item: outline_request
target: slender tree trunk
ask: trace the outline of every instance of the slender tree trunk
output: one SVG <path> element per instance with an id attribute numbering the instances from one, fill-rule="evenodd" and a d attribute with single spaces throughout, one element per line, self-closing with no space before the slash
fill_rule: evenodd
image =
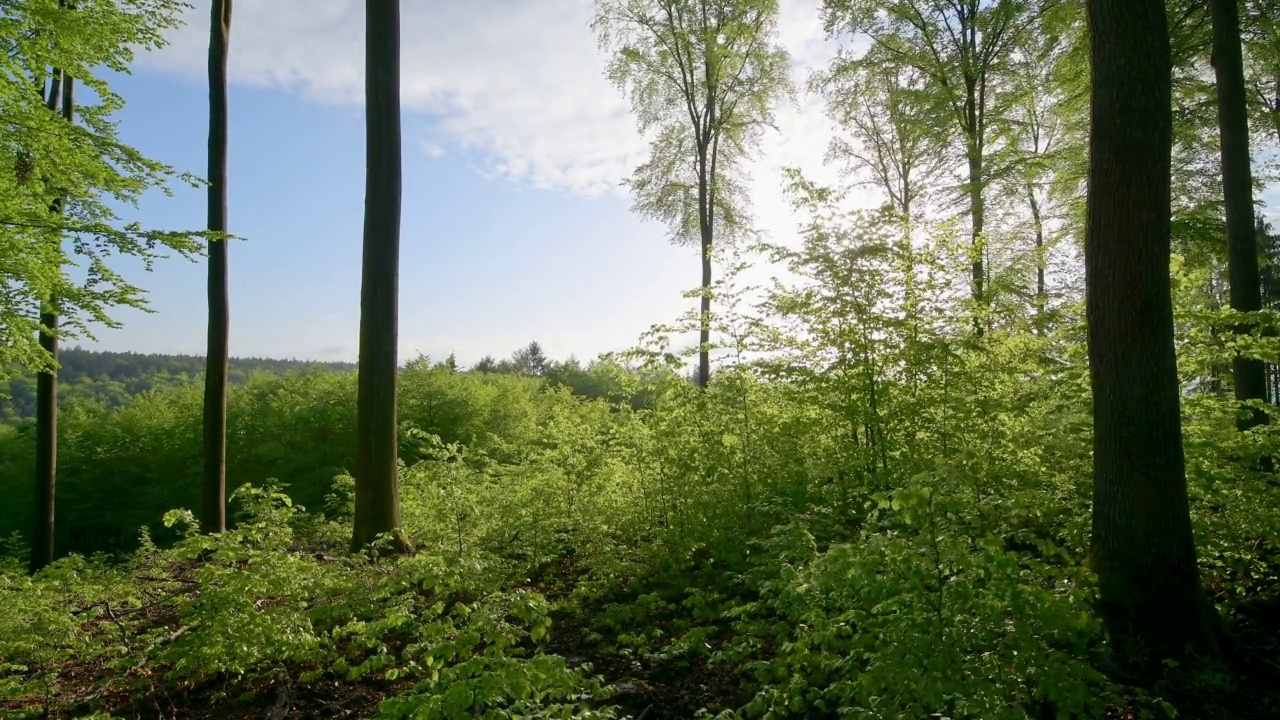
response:
<path id="1" fill-rule="evenodd" d="M 34 573 L 51 563 L 55 553 L 54 537 L 56 528 L 55 513 L 57 441 L 57 368 L 40 372 L 37 377 L 36 400 L 36 522 L 29 568 Z M 59 319 L 52 302 L 41 312 L 40 346 L 56 360 L 58 355 L 57 331 Z"/>
<path id="2" fill-rule="evenodd" d="M 985 217 L 985 209 L 981 183 L 982 179 L 982 158 L 977 148 L 971 148 L 968 164 L 969 170 L 969 186 L 971 217 L 971 247 L 973 255 L 971 260 L 972 294 L 975 300 L 981 302 L 985 296 L 985 274 L 984 259 L 985 249 L 983 239 Z"/>
<path id="3" fill-rule="evenodd" d="M 204 450 L 201 527 L 205 533 L 220 533 L 226 530 L 226 474 L 227 382 L 229 358 L 229 302 L 227 241 L 214 238 L 209 245 L 207 292 L 208 302 L 207 351 L 203 411 L 203 434 Z M 208 76 L 209 108 L 207 225 L 211 232 L 227 232 L 227 61 L 233 0 L 213 0 L 211 12 Z"/>
<path id="4" fill-rule="evenodd" d="M 976 61 L 976 29 L 972 15 L 977 12 L 976 2 L 970 9 L 971 16 L 961 18 L 961 33 L 966 37 L 965 56 L 966 73 L 965 128 L 967 136 L 968 187 L 971 217 L 971 290 L 975 305 L 974 330 L 981 337 L 985 328 L 982 307 L 986 299 L 985 242 L 983 235 L 985 223 L 985 208 L 983 188 L 983 110 L 979 103 L 986 99 L 980 96 L 978 86 L 979 78 L 969 75 L 972 71 L 966 66 Z"/>
<path id="5" fill-rule="evenodd" d="M 1033 187 L 1029 185 L 1027 189 L 1029 205 L 1032 215 L 1035 236 L 1034 242 L 1036 265 L 1036 293 L 1035 297 L 1037 318 L 1038 322 L 1043 322 L 1047 304 L 1046 278 L 1046 261 L 1044 243 L 1044 227 L 1040 207 Z"/>
<path id="6" fill-rule="evenodd" d="M 36 491 L 35 495 L 36 517 L 30 561 L 30 571 L 34 573 L 51 563 L 55 557 L 56 497 L 58 354 L 58 332 L 59 320 L 56 297 L 50 297 L 41 309 L 40 320 L 39 343 L 52 359 L 53 367 L 38 374 L 36 393 Z M 53 72 L 46 105 L 51 112 L 56 112 L 61 98 L 63 119 L 73 123 L 74 113 L 73 80 L 68 74 L 55 68 Z M 65 199 L 56 196 L 49 207 L 51 213 L 61 215 L 64 211 Z M 61 233 L 56 231 L 52 242 L 61 243 Z"/>
<path id="7" fill-rule="evenodd" d="M 1088 17 L 1092 40 L 1091 140 L 1085 252 L 1089 357 L 1094 405 L 1094 479 L 1091 563 L 1099 579 L 1102 617 L 1123 655 L 1140 645 L 1158 656 L 1177 655 L 1189 644 L 1202 649 L 1215 648 L 1214 615 L 1199 579 L 1186 485 L 1174 343 L 1170 276 L 1171 52 L 1163 0 L 1088 0 Z"/>
<path id="8" fill-rule="evenodd" d="M 367 547 L 381 533 L 392 533 L 403 550 L 408 544 L 401 527 L 397 472 L 397 344 L 398 267 L 401 197 L 400 54 L 399 0 L 366 0 L 366 149 L 367 163 L 361 301 L 357 418 L 357 465 L 353 545 Z"/>
<path id="9" fill-rule="evenodd" d="M 1254 223 L 1253 193 L 1248 128 L 1247 105 L 1237 4 L 1235 0 L 1209 0 L 1213 31 L 1213 63 L 1217 86 L 1222 170 L 1228 243 L 1229 298 L 1232 309 L 1242 312 L 1253 312 L 1261 309 L 1257 238 Z M 1232 363 L 1235 398 L 1240 401 L 1265 400 L 1266 394 L 1263 361 L 1236 356 Z M 1267 423 L 1267 414 L 1256 409 L 1238 420 L 1238 427 L 1242 430 Z M 1234 329 L 1237 334 L 1249 334 L 1254 327 L 1250 324 L 1241 324 Z"/>
<path id="10" fill-rule="evenodd" d="M 699 182 L 699 217 L 701 272 L 701 289 L 699 331 L 699 363 L 697 381 L 698 387 L 705 388 L 709 385 L 710 372 L 709 357 L 711 293 L 712 279 L 712 256 L 714 229 L 711 166 L 714 150 L 709 150 L 709 141 L 705 137 L 700 139 L 701 145 L 698 158 Z M 708 103 L 712 102 L 712 98 L 708 97 Z"/>
<path id="11" fill-rule="evenodd" d="M 701 244 L 701 278 L 702 294 L 700 302 L 699 351 L 698 387 L 706 388 L 709 384 L 710 372 L 709 359 L 712 265 L 711 251 L 712 247 L 709 229 L 704 229 Z"/>

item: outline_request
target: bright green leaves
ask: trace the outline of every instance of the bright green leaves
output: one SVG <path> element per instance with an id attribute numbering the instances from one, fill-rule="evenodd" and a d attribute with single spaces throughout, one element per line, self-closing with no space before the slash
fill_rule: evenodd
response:
<path id="1" fill-rule="evenodd" d="M 704 224 L 709 224 L 718 239 L 729 242 L 746 227 L 746 207 L 739 167 L 772 121 L 774 104 L 790 87 L 787 56 L 776 42 L 777 0 L 717 0 L 699 3 L 688 0 L 598 0 L 594 26 L 603 47 L 613 53 L 608 70 L 610 78 L 630 96 L 639 127 L 651 140 L 649 160 L 636 169 L 630 181 L 639 214 L 668 223 L 675 243 L 707 242 Z"/>
<path id="2" fill-rule="evenodd" d="M 738 637 L 721 652 L 725 661 L 743 662 L 755 676 L 760 690 L 743 711 L 747 717 L 806 717 L 815 709 L 840 710 L 852 717 L 924 717 L 936 712 L 951 717 L 1026 718 L 1047 704 L 1065 717 L 1098 715 L 1111 687 L 1080 655 L 1099 636 L 1076 570 L 1046 564 L 1007 550 L 999 538 L 974 536 L 961 519 L 965 507 L 947 486 L 937 487 L 937 479 L 924 479 L 882 498 L 880 519 L 870 519 L 856 541 L 816 551 L 812 535 L 799 524 L 777 528 L 755 561 L 761 599 L 732 610 Z M 760 636 L 772 638 L 776 653 L 761 652 L 752 641 Z"/>
<path id="3" fill-rule="evenodd" d="M 135 204 L 148 188 L 166 188 L 180 174 L 120 143 L 111 115 L 124 104 L 99 76 L 103 68 L 125 73 L 137 49 L 148 50 L 163 45 L 163 32 L 175 26 L 184 3 L 173 0 L 84 0 L 68 10 L 55 0 L 35 0 L 0 5 L 0 121 L 5 129 L 0 135 L 0 266 L 7 280 L 0 301 L 0 374 L 45 366 L 49 359 L 35 344 L 36 316 L 42 302 L 56 298 L 65 321 L 64 335 L 84 336 L 91 322 L 114 326 L 108 311 L 114 306 L 145 307 L 142 291 L 119 275 L 110 264 L 111 257 L 130 256 L 141 259 L 146 267 L 169 251 L 188 256 L 198 251 L 197 234 L 149 230 L 120 221 L 118 209 Z M 76 123 L 69 123 L 46 108 L 43 94 L 51 68 L 64 68 L 84 91 L 77 94 Z M 64 214 L 49 213 L 52 198 L 66 196 Z M 78 266 L 66 274 L 63 265 Z"/>

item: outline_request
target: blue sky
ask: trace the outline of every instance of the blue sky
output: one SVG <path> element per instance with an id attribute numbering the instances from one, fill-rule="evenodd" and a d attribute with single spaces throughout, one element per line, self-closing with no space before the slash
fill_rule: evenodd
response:
<path id="1" fill-rule="evenodd" d="M 400 354 L 404 361 L 420 353 L 439 359 L 452 352 L 466 365 L 487 354 L 503 357 L 534 339 L 553 357 L 591 357 L 630 346 L 653 323 L 672 321 L 692 304 L 680 294 L 698 283 L 699 267 L 694 250 L 668 244 L 665 227 L 633 217 L 622 180 L 644 155 L 626 100 L 603 76 L 604 59 L 589 28 L 592 0 L 456 0 L 402 5 L 402 92 L 404 107 L 404 179 L 400 295 Z M 231 246 L 232 355 L 352 360 L 356 359 L 364 169 L 362 82 L 363 3 L 353 0 L 244 0 L 236 4 L 231 39 L 229 230 L 246 239 Z M 205 67 L 208 0 L 201 0 L 166 49 L 140 57 L 133 74 L 112 83 L 128 104 L 119 116 L 122 138 L 153 158 L 203 176 L 207 125 Z M 205 329 L 205 265 L 173 259 L 144 275 L 125 263 L 126 275 L 148 290 L 153 314 L 120 310 L 121 330 L 100 330 L 94 348 L 202 354 Z M 780 193 L 779 173 L 784 164 L 820 167 L 829 132 L 815 99 L 782 108 L 779 133 L 768 138 L 754 175 L 753 210 L 770 236 L 794 235 L 794 222 Z M 827 57 L 815 0 L 800 0 L 785 9 L 780 31 L 801 77 Z M 199 229 L 205 225 L 204 191 L 180 187 L 173 198 L 149 194 L 136 217 L 149 227 Z"/>
<path id="2" fill-rule="evenodd" d="M 664 227 L 634 218 L 622 180 L 645 154 L 626 100 L 603 76 L 603 59 L 590 28 L 593 0 L 412 0 L 402 3 L 402 98 L 404 114 L 404 187 L 401 243 L 400 354 L 403 361 L 421 353 L 440 359 L 452 352 L 466 365 L 485 355 L 503 357 L 534 339 L 554 358 L 586 358 L 630 346 L 651 324 L 673 320 L 693 305 L 680 294 L 698 283 L 699 265 L 693 249 L 670 246 Z M 231 246 L 232 355 L 356 360 L 363 198 L 363 3 L 358 0 L 237 0 L 231 38 L 230 230 L 246 239 Z M 122 138 L 152 158 L 203 175 L 207 127 L 206 69 L 208 0 L 196 0 L 185 27 L 171 34 L 168 48 L 139 57 L 134 74 L 117 78 L 112 85 L 128 102 L 119 116 Z M 781 191 L 780 171 L 794 165 L 819 182 L 837 183 L 839 171 L 822 163 L 833 130 L 817 98 L 803 93 L 776 113 L 778 131 L 766 135 L 748 183 L 755 226 L 776 242 L 794 240 L 797 221 Z M 161 262 L 150 275 L 124 264 L 125 274 L 148 290 L 154 314 L 118 311 L 123 330 L 100 330 L 95 348 L 202 354 L 205 341 L 205 268 L 202 262 Z M 827 64 L 835 47 L 824 39 L 816 0 L 782 0 L 779 39 L 791 54 L 797 83 Z M 204 228 L 204 191 L 178 187 L 173 199 L 152 192 L 135 217 L 151 228 Z M 1274 190 L 1264 197 L 1274 208 L 1280 201 Z M 855 198 L 854 205 L 876 204 L 870 196 Z"/>
<path id="3" fill-rule="evenodd" d="M 416 143 L 431 119 L 406 116 L 402 230 L 401 323 L 402 354 L 457 355 L 470 361 L 488 353 L 501 357 L 531 340 L 539 340 L 553 356 L 584 355 L 625 346 L 649 325 L 681 311 L 680 291 L 697 282 L 698 266 L 692 253 L 667 245 L 662 228 L 631 217 L 628 198 L 617 193 L 589 198 L 554 189 L 538 189 L 486 173 L 473 152 L 450 152 L 434 158 Z M 360 110 L 316 102 L 284 89 L 233 86 L 231 93 L 229 218 L 232 231 L 246 239 L 231 246 L 232 343 L 234 354 L 354 360 L 358 326 L 359 272 L 364 193 L 363 119 Z M 145 70 L 114 83 L 129 102 L 120 118 L 123 139 L 156 159 L 203 175 L 207 120 L 204 85 L 184 77 Z M 149 292 L 154 314 L 121 312 L 124 329 L 99 333 L 104 349 L 201 353 L 204 342 L 204 265 L 174 258 L 147 275 L 131 273 Z M 203 228 L 205 191 L 179 187 L 173 199 L 154 192 L 145 199 L 138 217 L 154 228 Z"/>

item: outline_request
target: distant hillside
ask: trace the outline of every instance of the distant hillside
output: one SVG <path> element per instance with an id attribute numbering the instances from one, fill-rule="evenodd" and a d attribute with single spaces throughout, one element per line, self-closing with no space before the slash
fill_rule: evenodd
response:
<path id="1" fill-rule="evenodd" d="M 202 356 L 105 352 L 74 348 L 60 352 L 61 369 L 59 373 L 61 402 L 85 399 L 99 400 L 112 408 L 126 403 L 131 396 L 152 389 L 189 383 L 203 379 L 205 360 Z M 264 358 L 233 358 L 230 363 L 229 379 L 232 384 L 244 382 L 252 373 L 285 373 L 298 370 L 321 370 L 354 371 L 355 363 L 272 359 Z M 0 385 L 0 393 L 9 397 L 0 399 L 0 419 L 33 417 L 35 408 L 35 376 L 23 375 Z"/>

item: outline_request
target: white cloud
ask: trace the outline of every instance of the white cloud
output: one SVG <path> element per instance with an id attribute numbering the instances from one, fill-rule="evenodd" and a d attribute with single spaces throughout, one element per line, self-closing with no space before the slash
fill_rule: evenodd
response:
<path id="1" fill-rule="evenodd" d="M 590 27 L 594 0 L 402 0 L 402 100 L 406 113 L 427 122 L 422 137 L 407 137 L 429 158 L 462 154 L 483 175 L 523 186 L 586 197 L 627 194 L 620 183 L 647 154 L 626 98 L 604 77 L 605 58 Z M 364 11 L 359 0 L 237 0 L 231 40 L 230 71 L 232 83 L 292 91 L 316 102 L 357 110 L 363 103 Z M 748 167 L 751 210 L 758 228 L 773 242 L 788 242 L 796 236 L 797 219 L 782 191 L 781 169 L 796 166 L 819 182 L 835 182 L 837 175 L 822 163 L 833 130 L 819 100 L 803 91 L 809 75 L 828 62 L 835 49 L 825 40 L 819 17 L 820 0 L 781 0 L 779 37 L 791 56 L 798 97 L 778 109 L 775 132 L 766 133 L 758 158 Z M 594 355 L 609 332 L 672 320 L 692 303 L 672 294 L 668 303 L 649 293 L 648 306 L 582 327 L 582 337 L 573 337 L 562 328 L 537 332 L 550 354 Z M 509 329 L 497 320 L 487 321 L 483 339 L 459 328 L 450 335 L 434 325 L 419 332 L 405 327 L 402 356 L 448 347 L 469 363 L 494 347 L 515 348 L 529 341 L 527 318 Z M 171 47 L 140 59 L 153 70 L 181 73 L 203 83 L 206 59 L 208 0 L 196 0 L 187 26 L 173 33 Z M 316 347 L 316 354 L 334 358 L 354 351 L 318 337 L 298 337 L 288 347 Z M 685 277 L 664 265 L 636 269 L 628 282 L 647 288 L 655 284 L 654 273 Z M 649 223 L 640 242 L 664 243 L 665 231 Z M 777 268 L 758 267 L 741 280 L 750 283 L 764 281 Z M 696 268 L 693 256 L 679 255 L 680 268 Z"/>
<path id="2" fill-rule="evenodd" d="M 439 137 L 484 159 L 484 171 L 528 186 L 589 196 L 626 192 L 618 184 L 645 155 L 626 99 L 603 75 L 604 58 L 590 28 L 593 0 L 408 0 L 402 3 L 402 95 L 405 108 L 432 117 Z M 319 102 L 358 106 L 363 100 L 363 6 L 358 0 L 241 0 L 236 6 L 231 43 L 230 70 L 233 82 L 293 90 Z M 769 135 L 761 161 L 752 168 L 758 219 L 772 232 L 787 224 L 778 185 L 779 169 L 797 163 L 817 171 L 831 131 L 817 103 L 802 96 L 798 108 L 785 108 L 778 114 L 781 132 Z M 792 55 L 798 85 L 831 55 L 819 22 L 819 0 L 783 0 L 779 26 L 782 40 Z M 173 34 L 171 47 L 142 59 L 146 65 L 201 77 L 205 66 L 207 1 L 203 0 L 188 14 L 189 25 Z M 445 149 L 434 139 L 419 143 L 430 158 Z"/>
<path id="3" fill-rule="evenodd" d="M 426 156 L 433 159 L 442 157 L 447 154 L 446 148 L 437 142 L 430 140 L 421 140 L 419 146 Z"/>

